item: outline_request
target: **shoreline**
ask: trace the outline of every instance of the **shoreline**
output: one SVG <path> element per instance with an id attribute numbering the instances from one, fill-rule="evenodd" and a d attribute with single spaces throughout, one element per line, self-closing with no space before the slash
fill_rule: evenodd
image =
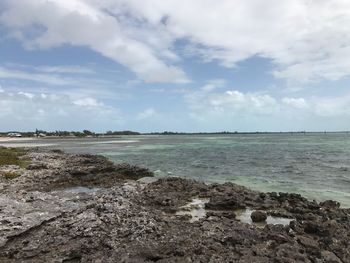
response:
<path id="1" fill-rule="evenodd" d="M 294 192 L 301 194 L 311 200 L 315 200 L 319 202 L 329 199 L 336 200 L 341 203 L 342 208 L 350 208 L 350 194 L 345 186 L 349 183 L 346 172 L 350 169 L 349 163 L 343 164 L 339 163 L 339 167 L 333 166 L 332 160 L 323 166 L 322 170 L 318 172 L 314 168 L 321 164 L 309 165 L 303 168 L 301 160 L 301 166 L 293 164 L 292 171 L 287 171 L 291 168 L 281 167 L 285 165 L 289 166 L 288 161 L 283 161 L 281 165 L 275 163 L 278 173 L 271 170 L 275 177 L 271 179 L 269 172 L 256 170 L 256 169 L 250 174 L 257 173 L 257 176 L 250 176 L 249 171 L 250 168 L 242 162 L 238 159 L 238 165 L 243 165 L 242 169 L 239 174 L 234 172 L 225 174 L 223 177 L 219 176 L 211 177 L 210 174 L 216 172 L 212 169 L 207 173 L 204 171 L 203 181 L 210 183 L 217 183 L 232 182 L 236 184 L 242 185 L 257 191 Z M 9 147 L 24 147 L 28 148 L 41 147 L 48 149 L 54 149 L 58 148 L 71 153 L 80 153 L 103 154 L 112 160 L 118 158 L 111 153 L 121 150 L 122 155 L 126 153 L 132 153 L 132 149 L 136 147 L 143 148 L 143 145 L 147 147 L 153 144 L 142 138 L 125 136 L 127 137 L 103 138 L 62 138 L 58 139 L 50 138 L 33 138 L 29 141 L 23 138 L 6 139 L 0 140 L 0 146 Z M 155 172 L 160 171 L 160 176 L 176 176 L 192 178 L 192 167 L 188 165 L 180 173 L 176 172 L 177 168 L 169 159 L 171 165 L 166 165 L 161 168 L 162 172 L 154 165 L 150 165 Z M 136 159 L 130 161 L 136 165 L 145 165 L 148 163 Z M 313 178 L 315 179 L 320 178 L 319 184 L 314 184 L 307 178 Z M 285 174 L 287 181 L 292 180 L 292 184 L 283 184 Z M 194 173 L 198 172 L 201 168 L 194 167 Z M 152 161 L 147 154 L 145 157 L 148 162 Z M 305 173 L 305 179 L 300 177 L 300 173 Z M 168 143 L 167 141 L 163 142 L 157 141 L 160 145 Z M 115 151 L 114 147 L 119 147 Z M 240 176 L 241 171 L 244 176 Z M 107 147 L 111 150 L 106 151 Z M 90 148 L 96 149 L 91 151 Z M 268 166 L 272 167 L 268 162 Z M 201 180 L 197 175 L 197 179 Z M 129 160 L 124 158 L 125 161 Z"/>
<path id="2" fill-rule="evenodd" d="M 27 140 L 29 141 L 37 139 L 38 138 L 26 137 L 19 138 L 5 137 L 0 137 L 0 142 L 16 142 L 27 141 Z"/>
<path id="3" fill-rule="evenodd" d="M 15 171 L 19 176 L 13 179 L 7 179 L 0 176 L 0 206 L 2 210 L 0 217 L 0 262 L 49 262 L 53 261 L 76 262 L 95 262 L 99 260 L 106 262 L 223 262 L 290 262 L 350 262 L 350 250 L 348 243 L 350 236 L 350 209 L 341 209 L 337 201 L 314 202 L 294 193 L 266 193 L 255 191 L 232 183 L 216 184 L 207 184 L 193 180 L 178 178 L 161 178 L 155 181 L 146 179 L 153 174 L 147 169 L 125 164 L 115 165 L 104 157 L 84 154 L 77 155 L 42 149 L 30 149 L 26 155 L 30 162 L 26 169 L 13 166 L 9 167 L 0 167 L 0 173 L 4 171 Z M 266 215 L 268 221 L 257 224 L 250 222 L 251 213 L 257 211 Z"/>

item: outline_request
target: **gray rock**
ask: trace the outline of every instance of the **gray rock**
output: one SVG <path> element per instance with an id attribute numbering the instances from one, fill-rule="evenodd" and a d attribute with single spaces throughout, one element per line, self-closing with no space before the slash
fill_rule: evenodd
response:
<path id="1" fill-rule="evenodd" d="M 341 261 L 334 253 L 329 251 L 323 250 L 321 253 L 322 258 L 323 258 L 325 263 L 341 263 Z"/>
<path id="2" fill-rule="evenodd" d="M 321 206 L 324 207 L 332 209 L 338 208 L 340 207 L 340 203 L 336 201 L 331 200 L 327 200 L 325 201 L 320 203 Z"/>
<path id="3" fill-rule="evenodd" d="M 350 209 L 340 209 L 337 205 L 323 204 L 334 208 L 318 209 L 318 204 L 309 201 L 299 195 L 287 194 L 263 194 L 231 183 L 207 185 L 201 182 L 179 178 L 163 178 L 148 184 L 132 180 L 149 174 L 149 170 L 124 164 L 115 165 L 103 157 L 90 155 L 75 155 L 42 150 L 32 150 L 27 156 L 34 163 L 44 164 L 41 168 L 29 170 L 12 167 L 8 169 L 19 169 L 21 176 L 15 179 L 0 181 L 0 262 L 178 262 L 325 262 L 330 263 L 349 262 L 350 254 L 348 245 L 350 213 Z M 259 221 L 266 220 L 266 213 L 297 219 L 290 223 L 290 227 L 268 224 L 264 227 L 246 224 L 236 220 L 234 209 L 238 207 L 249 207 L 254 210 L 263 209 L 252 214 Z M 191 223 L 188 218 L 174 215 L 180 208 L 190 202 L 194 198 L 210 199 L 206 217 Z M 74 188 L 96 189 L 92 191 L 70 191 Z"/>
<path id="4" fill-rule="evenodd" d="M 262 222 L 266 221 L 267 217 L 267 216 L 266 212 L 258 210 L 251 212 L 251 218 L 253 222 Z"/>

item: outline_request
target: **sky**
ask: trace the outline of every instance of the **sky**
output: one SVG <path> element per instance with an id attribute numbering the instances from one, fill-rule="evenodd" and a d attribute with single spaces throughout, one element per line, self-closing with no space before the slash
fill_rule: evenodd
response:
<path id="1" fill-rule="evenodd" d="M 350 1 L 342 0 L 176 0 L 0 0 L 0 131 L 63 130 L 80 130 L 87 129 L 99 132 L 111 130 L 208 132 L 223 131 L 333 131 L 350 130 Z"/>

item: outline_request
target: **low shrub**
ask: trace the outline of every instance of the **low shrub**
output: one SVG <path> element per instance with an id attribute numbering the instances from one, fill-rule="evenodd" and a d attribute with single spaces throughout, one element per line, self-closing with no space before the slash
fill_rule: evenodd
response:
<path id="1" fill-rule="evenodd" d="M 21 167 L 22 168 L 26 168 L 26 167 L 29 163 L 29 161 L 22 158 L 26 154 L 26 150 L 22 148 L 12 148 L 0 147 L 0 166 L 5 165 L 17 165 Z"/>
<path id="2" fill-rule="evenodd" d="M 18 173 L 14 172 L 2 172 L 1 175 L 6 178 L 8 179 L 12 179 L 16 178 L 20 176 Z"/>

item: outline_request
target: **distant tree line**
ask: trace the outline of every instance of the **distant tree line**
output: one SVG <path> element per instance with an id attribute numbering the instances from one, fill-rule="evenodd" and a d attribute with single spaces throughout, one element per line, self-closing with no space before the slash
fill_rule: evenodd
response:
<path id="1" fill-rule="evenodd" d="M 163 132 L 157 132 L 145 133 L 143 134 L 158 135 L 188 135 L 193 134 L 191 135 L 212 134 L 238 134 L 238 132 L 237 131 L 231 132 L 227 131 L 217 132 L 195 132 L 191 133 L 187 132 L 177 132 L 165 131 Z"/>
<path id="2" fill-rule="evenodd" d="M 96 133 L 92 131 L 88 130 L 78 131 L 63 131 L 59 130 L 53 131 L 48 131 L 37 129 L 33 132 L 24 132 L 14 131 L 0 132 L 0 136 L 5 137 L 3 136 L 7 136 L 10 133 L 19 133 L 24 137 L 41 137 L 45 136 L 52 137 L 77 137 L 81 138 L 86 137 L 96 137 L 110 135 L 108 136 L 127 135 L 139 135 L 142 133 L 131 131 L 108 131 L 104 133 Z"/>
<path id="3" fill-rule="evenodd" d="M 109 135 L 140 135 L 141 133 L 133 131 L 125 130 L 127 131 L 108 131 L 104 134 Z"/>
<path id="4" fill-rule="evenodd" d="M 0 137 L 6 137 L 10 133 L 18 133 L 22 135 L 22 137 L 45 137 L 43 136 L 52 137 L 76 137 L 80 138 L 87 137 L 115 136 L 128 135 L 203 135 L 210 134 L 214 135 L 237 134 L 292 134 L 290 135 L 296 134 L 319 133 L 321 132 L 305 132 L 307 131 L 284 132 L 240 132 L 236 131 L 232 132 L 228 131 L 214 132 L 171 132 L 173 131 L 156 132 L 142 133 L 128 130 L 120 131 L 107 131 L 104 133 L 97 133 L 89 130 L 77 131 L 63 131 L 59 130 L 53 131 L 48 131 L 37 129 L 33 132 L 26 132 L 14 131 L 0 132 Z M 349 131 L 341 131 L 337 132 L 328 132 L 331 133 L 345 133 L 349 134 Z M 323 133 L 329 133 L 327 132 L 322 132 Z"/>

